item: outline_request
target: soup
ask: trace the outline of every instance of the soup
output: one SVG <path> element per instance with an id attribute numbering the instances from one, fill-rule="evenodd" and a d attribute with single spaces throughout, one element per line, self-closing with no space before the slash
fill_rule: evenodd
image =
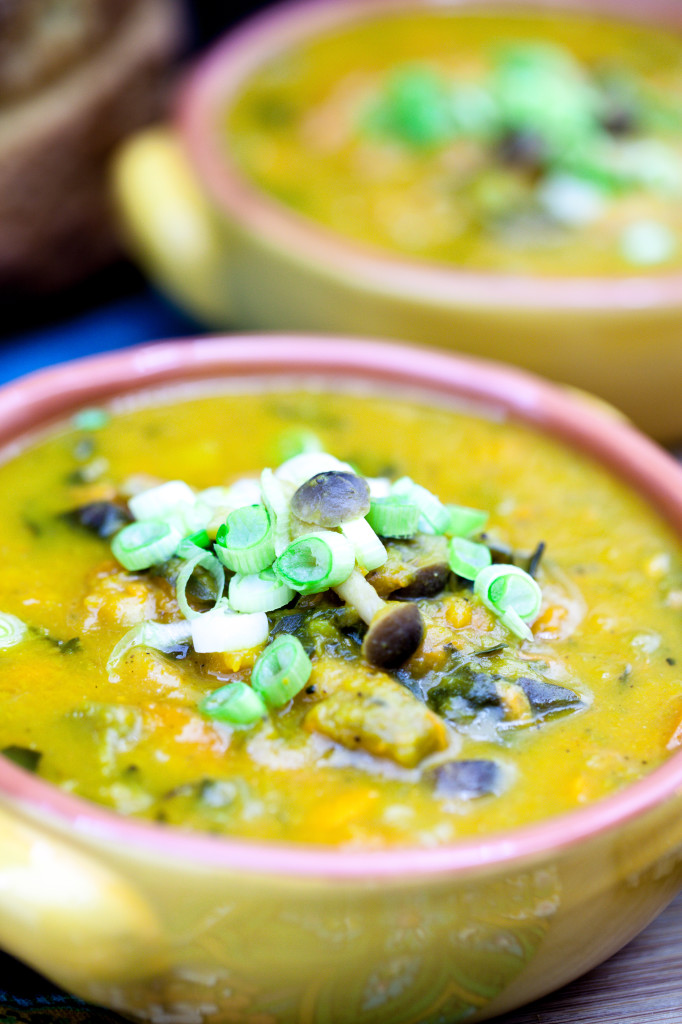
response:
<path id="1" fill-rule="evenodd" d="M 110 411 L 86 410 L 0 467 L 0 548 L 4 569 L 0 583 L 0 746 L 6 755 L 64 789 L 128 815 L 227 835 L 350 846 L 435 845 L 536 821 L 602 798 L 653 770 L 682 740 L 681 548 L 676 537 L 641 500 L 600 467 L 522 425 L 395 395 L 274 390 L 167 397 L 147 404 L 122 401 Z"/>
<path id="2" fill-rule="evenodd" d="M 664 30 L 577 13 L 450 9 L 443 5 L 425 9 L 387 11 L 362 17 L 283 50 L 253 73 L 224 117 L 225 150 L 247 178 L 292 211 L 350 239 L 386 252 L 479 269 L 547 275 L 619 274 L 678 267 L 682 259 L 682 39 Z"/>

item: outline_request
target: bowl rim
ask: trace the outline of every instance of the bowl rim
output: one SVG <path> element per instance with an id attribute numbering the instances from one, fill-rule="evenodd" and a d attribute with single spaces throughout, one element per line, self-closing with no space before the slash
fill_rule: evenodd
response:
<path id="1" fill-rule="evenodd" d="M 250 182 L 231 159 L 216 127 L 219 114 L 238 92 L 243 82 L 268 57 L 301 39 L 354 19 L 370 17 L 378 11 L 423 7 L 432 9 L 518 6 L 517 0 L 289 0 L 257 13 L 230 31 L 203 55 L 181 85 L 176 96 L 175 123 L 189 161 L 213 202 L 241 227 L 284 258 L 298 261 L 320 273 L 327 273 L 358 290 L 449 308 L 515 309 L 539 313 L 554 309 L 597 311 L 604 314 L 642 309 L 679 307 L 682 303 L 682 271 L 597 277 L 538 276 L 460 268 L 443 263 L 415 260 L 406 255 L 386 253 L 342 236 L 294 211 Z M 577 0 L 529 0 L 524 9 L 559 10 L 620 18 L 655 26 L 660 23 L 682 31 L 682 7 L 674 0 Z"/>
<path id="2" fill-rule="evenodd" d="M 403 344 L 301 334 L 259 335 L 255 334 L 188 339 L 145 345 L 80 359 L 30 374 L 0 388 L 0 454 L 4 460 L 17 452 L 34 435 L 82 407 L 130 393 L 158 391 L 174 385 L 217 379 L 313 377 L 419 389 L 422 393 L 491 407 L 545 432 L 596 459 L 644 496 L 682 538 L 682 465 L 602 403 L 505 364 L 421 349 Z M 125 817 L 70 794 L 0 758 L 0 794 L 33 816 L 39 813 L 78 834 L 149 853 L 252 874 L 346 880 L 424 877 L 445 873 L 455 875 L 528 862 L 549 854 L 558 854 L 590 838 L 609 833 L 672 799 L 682 789 L 682 753 L 680 749 L 653 772 L 612 796 L 564 814 L 513 830 L 433 848 L 411 847 L 376 850 L 351 850 L 281 842 L 265 842 L 195 833 Z"/>

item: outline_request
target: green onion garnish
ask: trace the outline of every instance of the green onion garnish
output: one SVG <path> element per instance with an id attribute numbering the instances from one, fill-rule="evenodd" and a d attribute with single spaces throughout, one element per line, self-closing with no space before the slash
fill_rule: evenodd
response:
<path id="1" fill-rule="evenodd" d="M 321 531 L 303 535 L 292 541 L 275 562 L 274 568 L 277 576 L 294 589 L 304 594 L 316 593 L 338 585 L 348 578 L 355 565 L 355 551 L 347 539 L 339 533 L 328 531 Z"/>
<path id="2" fill-rule="evenodd" d="M 195 502 L 195 495 L 191 487 L 183 481 L 175 480 L 148 489 L 130 498 L 128 503 L 130 511 L 136 520 L 165 519 L 170 514 L 174 514 L 179 507 L 185 505 L 193 506 Z"/>
<path id="3" fill-rule="evenodd" d="M 480 571 L 491 564 L 492 558 L 490 551 L 485 545 L 474 542 L 463 537 L 454 537 L 450 540 L 449 549 L 449 564 L 452 571 L 460 577 L 467 580 L 475 580 Z"/>
<path id="4" fill-rule="evenodd" d="M 215 550 L 222 563 L 233 571 L 245 574 L 257 573 L 271 564 L 275 557 L 272 526 L 270 514 L 264 505 L 256 504 L 236 509 L 228 515 L 226 522 L 219 529 L 216 537 Z"/>
<path id="5" fill-rule="evenodd" d="M 189 606 L 186 595 L 186 588 L 195 569 L 200 565 L 210 573 L 215 585 L 215 606 L 220 601 L 223 595 L 225 580 L 224 570 L 219 560 L 211 553 L 195 546 L 195 554 L 187 560 L 178 573 L 176 581 L 176 599 L 182 613 L 186 619 L 191 619 L 200 614 Z"/>
<path id="6" fill-rule="evenodd" d="M 372 498 L 369 512 L 367 516 L 367 521 L 379 536 L 390 538 L 400 538 L 405 539 L 413 537 L 417 533 L 420 514 L 419 507 L 407 498 L 398 494 L 380 498 Z"/>
<path id="7" fill-rule="evenodd" d="M 190 623 L 192 642 L 196 653 L 226 652 L 251 649 L 264 643 L 268 635 L 268 620 L 264 612 L 249 614 L 239 614 L 231 610 L 226 602 L 220 602 L 215 608 L 192 618 Z"/>
<path id="8" fill-rule="evenodd" d="M 409 502 L 417 505 L 420 513 L 419 528 L 422 532 L 434 534 L 444 534 L 450 525 L 450 513 L 448 509 L 438 498 L 425 488 L 415 483 L 408 477 L 402 477 L 392 485 L 391 494 L 405 497 Z"/>
<path id="9" fill-rule="evenodd" d="M 78 412 L 73 416 L 72 423 L 77 430 L 94 431 L 102 429 L 109 421 L 110 417 L 108 412 L 100 408 L 92 407 L 83 409 Z"/>
<path id="10" fill-rule="evenodd" d="M 479 572 L 474 582 L 474 591 L 488 608 L 498 615 L 508 628 L 523 639 L 532 639 L 532 634 L 525 621 L 533 619 L 540 610 L 542 595 L 539 585 L 527 572 L 517 566 L 505 565 L 490 565 Z"/>
<path id="11" fill-rule="evenodd" d="M 298 429 L 294 428 L 283 433 L 279 438 L 277 444 L 278 461 L 283 462 L 301 454 L 308 454 L 323 451 L 322 443 L 316 434 L 308 429 L 302 428 Z"/>
<path id="12" fill-rule="evenodd" d="M 28 630 L 28 628 L 24 622 L 12 614 L 6 613 L 0 613 L 0 650 L 9 648 L 21 642 L 24 638 Z"/>
<path id="13" fill-rule="evenodd" d="M 161 520 L 150 519 L 144 521 L 132 523 L 119 531 L 114 537 L 111 544 L 112 552 L 118 561 L 129 571 L 139 570 L 167 560 L 176 552 L 182 538 L 180 533 L 171 525 Z"/>
<path id="14" fill-rule="evenodd" d="M 353 547 L 357 563 L 369 572 L 384 564 L 388 556 L 386 549 L 374 530 L 364 517 L 340 524 L 340 531 Z"/>
<path id="15" fill-rule="evenodd" d="M 195 556 L 200 553 L 200 550 L 205 550 L 211 547 L 211 541 L 208 532 L 202 529 L 184 538 L 179 545 L 176 553 L 179 558 L 190 558 Z"/>
<path id="16" fill-rule="evenodd" d="M 244 575 L 237 573 L 230 580 L 228 596 L 230 606 L 235 612 L 245 613 L 273 611 L 286 605 L 294 598 L 296 592 L 276 576 L 272 568 L 268 567 L 259 573 Z"/>
<path id="17" fill-rule="evenodd" d="M 447 505 L 447 509 L 449 513 L 449 523 L 445 533 L 454 537 L 469 537 L 474 534 L 478 534 L 485 526 L 488 520 L 488 512 L 479 509 L 456 505 Z"/>
<path id="18" fill-rule="evenodd" d="M 252 670 L 252 686 L 270 708 L 276 709 L 284 706 L 306 685 L 312 670 L 312 665 L 301 643 L 294 635 L 279 635 L 270 646 L 259 656 Z"/>
<path id="19" fill-rule="evenodd" d="M 144 646 L 163 651 L 169 651 L 178 646 L 189 641 L 191 635 L 189 622 L 182 620 L 178 622 L 162 623 L 148 621 L 136 625 L 129 629 L 114 647 L 108 659 L 106 669 L 110 675 L 118 662 L 132 648 L 138 646 Z"/>
<path id="20" fill-rule="evenodd" d="M 234 725 L 249 726 L 267 715 L 267 709 L 261 697 L 246 683 L 239 681 L 235 681 L 218 689 L 207 696 L 199 703 L 199 709 L 203 714 L 212 719 Z"/>
<path id="21" fill-rule="evenodd" d="M 280 555 L 290 541 L 290 530 L 291 512 L 289 500 L 291 496 L 291 487 L 287 487 L 276 477 L 271 469 L 267 468 L 262 471 L 260 484 L 264 503 L 269 512 L 273 529 L 273 542 L 276 555 Z"/>

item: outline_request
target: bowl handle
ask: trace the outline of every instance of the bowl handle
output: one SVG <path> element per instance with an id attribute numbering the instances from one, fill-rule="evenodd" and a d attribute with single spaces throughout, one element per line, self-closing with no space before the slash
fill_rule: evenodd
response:
<path id="1" fill-rule="evenodd" d="M 82 992 L 90 982 L 118 982 L 154 973 L 162 966 L 163 942 L 161 928 L 151 908 L 129 883 L 109 868 L 59 838 L 2 807 L 0 811 L 0 946 L 65 987 Z"/>
<path id="2" fill-rule="evenodd" d="M 114 200 L 125 237 L 141 262 L 161 287 L 202 321 L 224 324 L 226 313 L 225 242 L 220 233 L 216 215 L 202 192 L 176 135 L 171 129 L 161 126 L 140 131 L 125 142 L 114 157 L 112 179 Z"/>

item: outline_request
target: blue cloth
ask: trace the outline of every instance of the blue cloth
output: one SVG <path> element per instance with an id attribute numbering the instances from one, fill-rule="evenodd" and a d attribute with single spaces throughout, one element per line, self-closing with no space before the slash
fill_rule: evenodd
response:
<path id="1" fill-rule="evenodd" d="M 197 324 L 173 308 L 152 291 L 144 291 L 138 295 L 122 298 L 86 313 L 81 313 L 58 324 L 20 333 L 6 338 L 0 344 L 0 384 L 39 368 L 91 354 L 122 348 L 141 343 L 166 338 L 199 333 L 200 329 Z"/>

